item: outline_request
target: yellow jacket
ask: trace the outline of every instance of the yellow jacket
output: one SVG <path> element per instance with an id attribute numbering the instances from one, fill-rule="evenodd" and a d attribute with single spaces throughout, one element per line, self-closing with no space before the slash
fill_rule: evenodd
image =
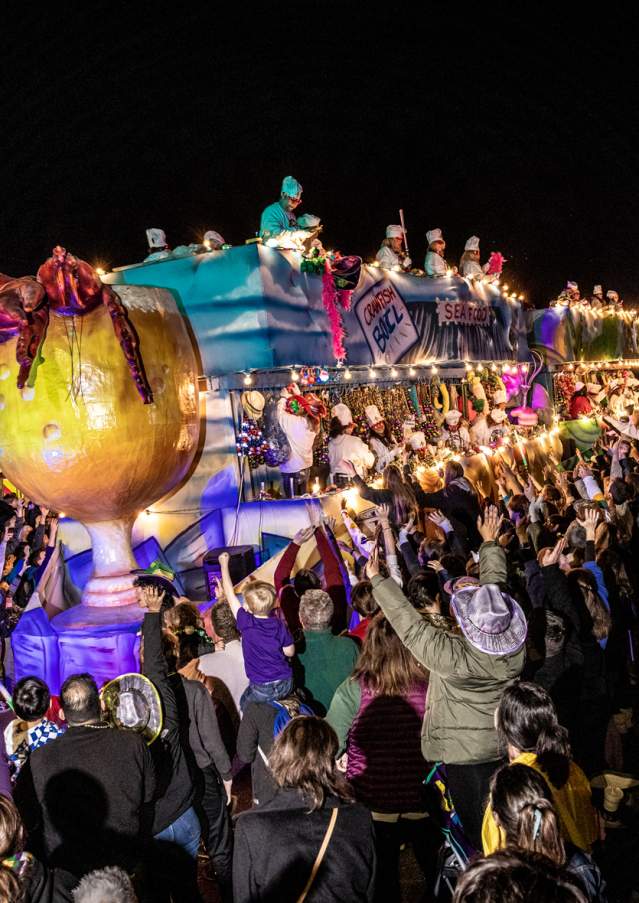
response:
<path id="1" fill-rule="evenodd" d="M 591 789 L 585 774 L 574 762 L 570 762 L 570 770 L 568 779 L 561 789 L 557 789 L 538 765 L 536 753 L 523 752 L 509 764 L 523 764 L 536 770 L 544 777 L 549 787 L 559 819 L 563 838 L 587 853 L 598 836 L 596 815 L 591 800 Z M 485 810 L 482 828 L 482 841 L 484 854 L 488 855 L 505 846 L 505 837 L 501 828 L 496 825 L 490 803 Z"/>

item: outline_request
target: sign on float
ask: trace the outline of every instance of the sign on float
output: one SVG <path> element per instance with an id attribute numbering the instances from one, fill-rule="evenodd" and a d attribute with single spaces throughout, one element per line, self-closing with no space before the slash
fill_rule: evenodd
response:
<path id="1" fill-rule="evenodd" d="M 451 324 L 467 326 L 489 326 L 492 322 L 492 307 L 467 301 L 453 301 L 436 299 L 439 326 Z"/>
<path id="2" fill-rule="evenodd" d="M 373 285 L 357 302 L 354 310 L 365 336 L 373 357 L 373 364 L 390 364 L 398 362 L 413 346 L 419 340 L 419 335 L 404 301 L 395 286 L 387 278 Z"/>

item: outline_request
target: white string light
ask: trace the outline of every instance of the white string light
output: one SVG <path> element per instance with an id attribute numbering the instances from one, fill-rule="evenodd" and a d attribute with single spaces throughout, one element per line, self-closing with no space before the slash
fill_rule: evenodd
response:
<path id="1" fill-rule="evenodd" d="M 251 375 L 252 374 L 246 373 L 243 380 L 244 384 L 244 385 L 248 386 L 252 384 L 253 383 L 253 379 Z"/>

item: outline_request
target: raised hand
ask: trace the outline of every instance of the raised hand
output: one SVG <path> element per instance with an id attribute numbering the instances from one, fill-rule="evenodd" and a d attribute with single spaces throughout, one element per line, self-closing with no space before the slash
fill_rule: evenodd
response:
<path id="1" fill-rule="evenodd" d="M 147 608 L 149 612 L 159 612 L 163 601 L 166 594 L 165 591 L 153 586 L 143 586 L 141 589 L 141 596 L 140 603 L 141 607 Z"/>
<path id="2" fill-rule="evenodd" d="M 379 562 L 379 548 L 376 543 L 373 549 L 370 558 L 369 558 L 365 569 L 366 577 L 371 580 L 380 573 Z"/>
<path id="3" fill-rule="evenodd" d="M 498 509 L 494 506 L 490 506 L 485 510 L 484 518 L 478 517 L 477 522 L 477 528 L 484 542 L 495 541 L 497 539 L 503 518 L 499 513 Z"/>
<path id="4" fill-rule="evenodd" d="M 297 531 L 292 540 L 296 545 L 301 546 L 312 538 L 314 534 L 314 530 L 313 527 L 306 527 Z"/>
<path id="5" fill-rule="evenodd" d="M 543 566 L 549 566 L 558 564 L 566 543 L 566 538 L 562 537 L 551 551 L 546 554 L 543 564 Z"/>
<path id="6" fill-rule="evenodd" d="M 596 527 L 599 516 L 599 511 L 595 508 L 588 508 L 583 512 L 582 522 L 584 525 L 586 532 L 586 539 L 594 541 L 595 539 Z"/>
<path id="7" fill-rule="evenodd" d="M 384 503 L 377 506 L 378 521 L 383 528 L 387 528 L 390 523 L 390 505 L 385 503 Z"/>

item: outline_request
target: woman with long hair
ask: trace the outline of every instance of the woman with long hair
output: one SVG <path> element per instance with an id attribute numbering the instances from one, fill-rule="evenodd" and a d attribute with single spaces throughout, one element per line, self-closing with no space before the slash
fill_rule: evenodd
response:
<path id="1" fill-rule="evenodd" d="M 584 773 L 570 758 L 571 752 L 566 729 L 559 724 L 552 700 L 544 689 L 533 683 L 521 682 L 506 688 L 496 712 L 495 720 L 499 741 L 511 764 L 525 765 L 541 773 L 547 781 L 558 816 L 563 836 L 579 849 L 589 852 L 598 835 L 597 819 L 591 800 L 590 785 Z M 482 830 L 482 842 L 485 853 L 490 853 L 504 844 L 489 805 L 485 812 Z"/>
<path id="2" fill-rule="evenodd" d="M 514 764 L 502 768 L 494 774 L 491 782 L 490 803 L 495 821 L 502 833 L 505 848 L 513 847 L 545 856 L 557 866 L 565 866 L 579 877 L 590 901 L 603 901 L 605 897 L 605 886 L 598 868 L 590 856 L 569 843 L 564 843 L 558 816 L 554 806 L 552 794 L 546 781 L 538 771 L 521 764 Z"/>
<path id="3" fill-rule="evenodd" d="M 336 764 L 338 740 L 330 725 L 320 717 L 298 716 L 289 721 L 277 738 L 268 757 L 269 768 L 278 788 L 275 797 L 257 809 L 241 814 L 237 820 L 233 862 L 233 887 L 235 903 L 254 903 L 274 900 L 285 903 L 306 899 L 329 899 L 368 903 L 373 897 L 375 866 L 374 841 L 370 814 L 365 807 L 353 801 L 350 791 Z"/>
<path id="4" fill-rule="evenodd" d="M 338 687 L 326 717 L 338 734 L 341 753 L 346 753 L 346 775 L 356 799 L 371 809 L 375 831 L 378 865 L 376 900 L 399 899 L 399 849 L 403 841 L 410 840 L 427 881 L 432 882 L 440 839 L 439 832 L 427 817 L 423 783 L 426 767 L 421 752 L 421 726 L 425 709 L 428 675 L 403 644 L 387 619 L 380 613 L 371 619 L 361 652 L 351 676 Z"/>
<path id="5" fill-rule="evenodd" d="M 409 521 L 412 517 L 416 517 L 418 512 L 418 506 L 414 488 L 404 480 L 401 471 L 397 465 L 389 464 L 383 471 L 383 488 L 377 489 L 370 487 L 356 474 L 353 479 L 355 485 L 358 489 L 361 497 L 378 505 L 387 504 L 390 508 L 390 518 L 392 526 L 397 529 Z"/>

